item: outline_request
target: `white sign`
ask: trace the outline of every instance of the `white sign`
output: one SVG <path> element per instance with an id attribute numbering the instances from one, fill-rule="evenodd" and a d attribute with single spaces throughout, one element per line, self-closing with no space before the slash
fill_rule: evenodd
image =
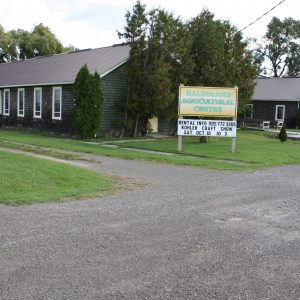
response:
<path id="1" fill-rule="evenodd" d="M 178 119 L 178 130 L 177 132 L 178 136 L 205 136 L 228 137 L 236 137 L 236 131 L 237 123 L 236 121 L 218 120 L 211 120 L 189 119 Z"/>

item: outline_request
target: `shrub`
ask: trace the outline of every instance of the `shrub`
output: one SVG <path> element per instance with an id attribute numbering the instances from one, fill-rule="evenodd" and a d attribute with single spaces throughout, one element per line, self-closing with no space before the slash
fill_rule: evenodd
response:
<path id="1" fill-rule="evenodd" d="M 202 143 L 207 143 L 208 141 L 208 137 L 206 136 L 200 136 L 199 138 L 199 142 Z"/>
<path id="2" fill-rule="evenodd" d="M 103 100 L 103 94 L 101 88 L 101 83 L 99 74 L 96 71 L 94 74 L 90 74 L 88 69 L 86 65 L 84 65 L 77 74 L 74 85 L 74 96 L 75 100 L 74 115 L 74 128 L 76 133 L 82 138 L 96 138 L 100 131 L 101 115 L 101 108 Z"/>
<path id="3" fill-rule="evenodd" d="M 285 142 L 287 139 L 286 127 L 284 123 L 283 125 L 278 136 L 281 142 Z"/>

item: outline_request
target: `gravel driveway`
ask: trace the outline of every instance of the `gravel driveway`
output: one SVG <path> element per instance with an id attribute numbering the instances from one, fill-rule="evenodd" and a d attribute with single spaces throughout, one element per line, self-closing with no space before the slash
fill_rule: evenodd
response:
<path id="1" fill-rule="evenodd" d="M 0 299 L 187 299 L 300 299 L 300 166 L 289 166 L 249 172 L 213 171 L 204 169 L 100 157 L 101 164 L 85 162 L 74 163 L 115 175 L 129 177 L 142 183 L 134 189 L 103 198 L 74 202 L 17 206 L 0 205 Z"/>

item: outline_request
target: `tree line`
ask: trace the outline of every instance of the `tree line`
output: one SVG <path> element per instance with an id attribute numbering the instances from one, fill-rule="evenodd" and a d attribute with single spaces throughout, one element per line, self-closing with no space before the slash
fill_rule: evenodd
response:
<path id="1" fill-rule="evenodd" d="M 241 111 L 249 100 L 254 90 L 254 81 L 259 72 L 259 59 L 248 48 L 249 41 L 243 39 L 241 33 L 228 21 L 216 20 L 213 13 L 205 9 L 196 17 L 186 22 L 163 9 L 157 8 L 147 11 L 146 6 L 137 1 L 131 13 L 129 10 L 126 15 L 126 25 L 123 32 L 119 32 L 119 37 L 132 45 L 128 65 L 128 91 L 124 101 L 124 120 L 133 120 L 132 129 L 132 135 L 136 136 L 140 122 L 146 127 L 148 119 L 154 116 L 170 118 L 177 116 L 178 88 L 180 84 L 203 86 L 230 87 L 239 86 L 239 106 Z"/>
<path id="2" fill-rule="evenodd" d="M 49 27 L 45 26 L 41 22 L 41 24 L 35 26 L 32 31 L 29 31 L 21 29 L 6 31 L 0 24 L 0 63 L 7 62 L 11 62 L 16 60 L 27 59 L 39 56 L 54 54 L 75 50 L 75 47 L 73 46 L 64 47 L 63 45 L 52 32 Z"/>
<path id="3" fill-rule="evenodd" d="M 239 86 L 239 113 L 244 114 L 255 87 L 254 81 L 260 74 L 270 76 L 300 76 L 300 21 L 288 18 L 282 21 L 275 17 L 271 20 L 261 44 L 257 43 L 257 47 L 253 48 L 253 40 L 243 38 L 242 33 L 228 21 L 216 19 L 213 13 L 205 9 L 197 16 L 185 22 L 162 8 L 147 10 L 145 5 L 138 0 L 132 10 L 126 13 L 126 24 L 123 31 L 118 33 L 120 38 L 132 45 L 128 66 L 128 89 L 123 106 L 124 112 L 123 133 L 127 127 L 131 127 L 132 135 L 136 136 L 139 124 L 147 125 L 148 119 L 154 116 L 163 116 L 171 118 L 177 116 L 178 87 L 180 84 L 201 86 L 232 87 Z"/>

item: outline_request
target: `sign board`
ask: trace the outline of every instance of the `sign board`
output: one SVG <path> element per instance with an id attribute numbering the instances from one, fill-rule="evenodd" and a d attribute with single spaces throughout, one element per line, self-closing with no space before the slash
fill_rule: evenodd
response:
<path id="1" fill-rule="evenodd" d="M 178 136 L 206 136 L 229 137 L 236 137 L 236 131 L 237 123 L 236 121 L 218 120 L 211 120 L 189 119 L 178 119 L 178 130 L 177 132 Z"/>
<path id="2" fill-rule="evenodd" d="M 178 116 L 197 116 L 220 117 L 227 117 L 236 118 L 237 116 L 238 92 L 238 88 L 219 88 L 203 87 L 183 86 L 179 86 L 179 101 Z"/>

